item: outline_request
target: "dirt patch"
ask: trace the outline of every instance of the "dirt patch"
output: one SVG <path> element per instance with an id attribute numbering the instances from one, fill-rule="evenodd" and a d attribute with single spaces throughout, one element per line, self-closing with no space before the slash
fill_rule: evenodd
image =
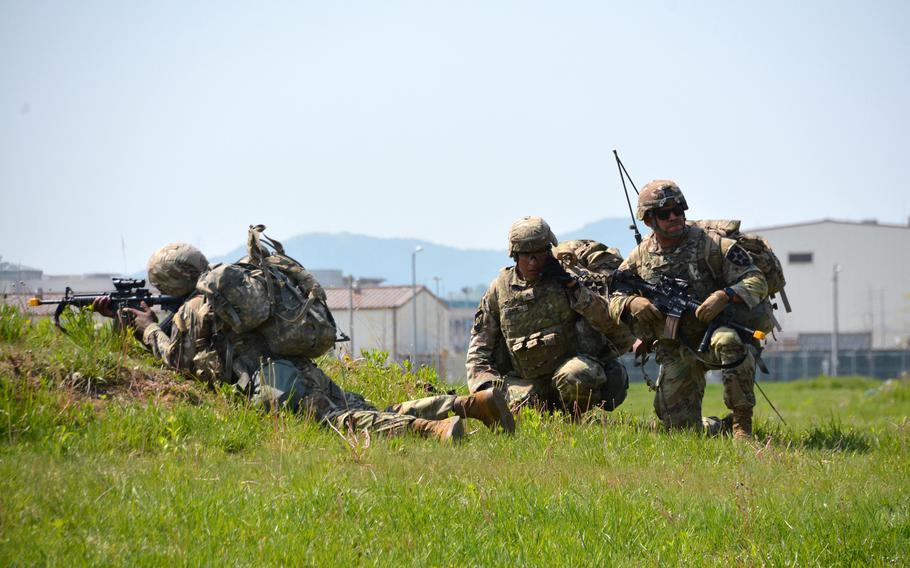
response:
<path id="1" fill-rule="evenodd" d="M 206 386 L 191 378 L 169 370 L 154 368 L 132 361 L 120 367 L 113 378 L 105 379 L 90 377 L 69 370 L 48 353 L 30 349 L 19 349 L 4 345 L 0 352 L 0 380 L 26 381 L 33 388 L 50 385 L 63 391 L 76 402 L 90 400 L 95 407 L 103 407 L 108 401 L 139 401 L 154 400 L 159 403 L 188 402 L 195 404 L 201 402 L 206 395 Z"/>

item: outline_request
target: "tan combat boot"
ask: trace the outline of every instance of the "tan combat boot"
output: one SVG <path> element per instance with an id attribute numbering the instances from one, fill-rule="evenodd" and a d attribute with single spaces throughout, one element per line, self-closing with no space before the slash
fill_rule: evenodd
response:
<path id="1" fill-rule="evenodd" d="M 416 419 L 410 424 L 411 429 L 425 437 L 434 437 L 443 442 L 449 442 L 461 439 L 464 435 L 464 426 L 459 416 L 454 416 L 443 420 L 434 420 Z"/>
<path id="2" fill-rule="evenodd" d="M 751 407 L 746 409 L 742 409 L 734 410 L 732 427 L 734 439 L 748 440 L 752 438 L 752 411 Z"/>
<path id="3" fill-rule="evenodd" d="M 496 389 L 487 389 L 472 395 L 457 397 L 454 403 L 453 411 L 459 416 L 467 418 L 473 418 L 479 420 L 492 429 L 499 425 L 508 433 L 513 433 L 515 429 L 514 419 L 510 411 L 503 392 Z"/>

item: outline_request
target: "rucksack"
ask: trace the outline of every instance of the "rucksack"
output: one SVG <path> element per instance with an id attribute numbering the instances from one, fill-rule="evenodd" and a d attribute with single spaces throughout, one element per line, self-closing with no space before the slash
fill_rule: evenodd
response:
<path id="1" fill-rule="evenodd" d="M 596 241 L 588 239 L 578 239 L 576 240 L 563 241 L 553 250 L 556 257 L 571 269 L 574 276 L 583 284 L 601 294 L 607 294 L 612 272 L 619 267 L 623 260 L 619 250 Z"/>
<path id="2" fill-rule="evenodd" d="M 782 264 L 766 239 L 760 235 L 740 232 L 741 221 L 737 220 L 699 220 L 687 222 L 704 230 L 710 235 L 725 237 L 735 240 L 750 256 L 754 264 L 764 275 L 767 282 L 769 298 L 779 293 L 786 311 L 790 313 L 791 309 L 785 290 L 786 281 L 783 272 Z M 720 265 L 720 261 L 714 264 Z"/>
<path id="3" fill-rule="evenodd" d="M 327 305 L 325 292 L 313 276 L 298 262 L 285 254 L 281 243 L 264 235 L 264 225 L 250 226 L 247 247 L 247 256 L 234 263 L 215 265 L 199 278 L 196 289 L 203 295 L 222 324 L 237 334 L 255 334 L 262 338 L 273 355 L 319 357 L 334 345 L 337 329 L 334 319 Z"/>
<path id="4" fill-rule="evenodd" d="M 556 257 L 565 264 L 581 285 L 587 287 L 598 294 L 608 295 L 612 272 L 621 265 L 623 259 L 618 249 L 590 239 L 579 239 L 560 242 L 554 250 Z M 636 340 L 627 327 L 620 325 L 607 334 L 595 329 L 586 319 L 579 317 L 576 321 L 576 328 L 578 344 L 578 352 L 595 358 L 604 363 L 628 351 Z"/>

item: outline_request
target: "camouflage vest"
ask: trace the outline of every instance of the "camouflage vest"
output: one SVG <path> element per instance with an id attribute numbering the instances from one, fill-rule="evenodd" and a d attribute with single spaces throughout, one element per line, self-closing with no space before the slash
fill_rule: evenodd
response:
<path id="1" fill-rule="evenodd" d="M 638 275 L 651 282 L 655 282 L 661 274 L 687 280 L 690 285 L 690 291 L 697 300 L 701 301 L 716 290 L 724 288 L 731 284 L 724 281 L 724 257 L 721 240 L 723 237 L 715 231 L 707 231 L 695 224 L 689 224 L 685 238 L 678 246 L 663 252 L 657 247 L 655 236 L 649 235 L 630 255 L 630 262 L 636 263 Z M 771 303 L 766 299 L 754 308 L 750 309 L 744 304 L 732 304 L 728 309 L 736 320 L 746 325 L 768 332 L 772 329 Z M 682 319 L 683 329 L 694 337 L 700 334 L 706 326 L 697 320 L 692 313 L 687 312 Z"/>
<path id="2" fill-rule="evenodd" d="M 515 268 L 501 274 L 496 283 L 496 293 L 500 317 L 500 327 L 514 368 L 524 379 L 533 379 L 551 375 L 568 357 L 575 355 L 575 323 L 577 315 L 570 305 L 566 290 L 554 280 L 543 278 L 527 288 L 519 290 L 512 288 L 511 284 Z"/>
<path id="3" fill-rule="evenodd" d="M 224 324 L 204 295 L 196 292 L 176 312 L 173 319 L 173 327 L 184 335 L 192 345 L 192 370 L 197 377 L 209 383 L 225 382 L 238 384 L 242 391 L 246 389 L 249 378 L 259 366 L 260 359 L 270 354 L 262 338 L 255 332 L 238 334 Z"/>
<path id="4" fill-rule="evenodd" d="M 696 226 L 690 226 L 684 239 L 674 248 L 664 251 L 657 246 L 655 236 L 649 235 L 630 255 L 630 262 L 636 263 L 638 275 L 649 282 L 656 282 L 660 274 L 687 280 L 690 284 L 691 291 L 698 300 L 703 300 L 714 291 L 728 285 L 721 280 L 723 275 L 723 257 L 720 240 L 712 237 L 705 231 Z"/>

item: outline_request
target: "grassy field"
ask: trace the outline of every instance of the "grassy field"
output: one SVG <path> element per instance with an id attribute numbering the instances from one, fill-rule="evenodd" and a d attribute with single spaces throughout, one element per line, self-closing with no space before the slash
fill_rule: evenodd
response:
<path id="1" fill-rule="evenodd" d="M 910 557 L 910 385 L 906 380 L 883 382 L 854 377 L 763 385 L 790 425 L 784 427 L 761 398 L 756 411 L 757 442 L 744 444 L 655 428 L 647 388 L 636 382 L 620 412 L 594 414 L 582 424 L 525 411 L 512 438 L 479 429 L 454 448 L 415 437 L 389 439 L 357 435 L 347 439 L 294 415 L 262 413 L 225 389 L 211 389 L 163 370 L 135 342 L 75 317 L 69 337 L 57 333 L 46 321 L 31 325 L 15 311 L 0 305 L 0 565 L 166 564 L 297 565 L 476 565 L 480 566 L 653 564 L 798 565 L 909 565 Z M 357 362 L 324 361 L 323 366 L 346 387 L 364 393 L 380 405 L 421 395 L 438 384 L 431 372 L 384 366 L 376 356 Z M 705 414 L 722 414 L 722 395 L 717 385 L 708 385 Z"/>

